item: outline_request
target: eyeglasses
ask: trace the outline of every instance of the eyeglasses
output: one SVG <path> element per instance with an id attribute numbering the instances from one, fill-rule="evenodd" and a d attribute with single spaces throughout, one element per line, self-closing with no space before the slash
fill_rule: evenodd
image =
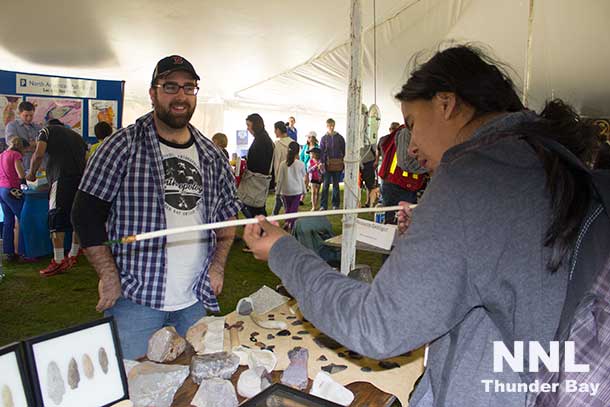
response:
<path id="1" fill-rule="evenodd" d="M 181 88 L 183 90 L 185 95 L 195 95 L 199 92 L 199 87 L 193 84 L 180 85 L 176 83 L 172 82 L 165 82 L 167 83 L 153 85 L 155 86 L 153 87 L 162 88 L 165 94 L 177 94 Z"/>

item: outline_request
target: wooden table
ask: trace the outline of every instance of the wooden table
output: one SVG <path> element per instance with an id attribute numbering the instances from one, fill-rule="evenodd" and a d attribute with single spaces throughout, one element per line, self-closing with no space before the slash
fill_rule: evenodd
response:
<path id="1" fill-rule="evenodd" d="M 389 407 L 397 399 L 392 395 L 381 391 L 371 384 L 364 382 L 356 382 L 345 386 L 354 393 L 355 397 L 354 402 L 349 406 L 354 407 Z M 188 377 L 175 395 L 172 405 L 174 407 L 189 407 L 192 400 L 199 387 Z M 175 361 L 171 364 L 190 365 L 191 358 L 194 354 L 193 348 L 187 345 L 187 350 Z M 238 378 L 243 371 L 247 370 L 247 366 L 240 366 L 235 374 L 232 376 L 231 381 L 236 389 Z M 279 382 L 282 372 L 277 370 L 272 372 L 272 378 L 274 383 Z M 310 379 L 306 392 L 309 393 L 313 381 Z M 239 402 L 241 403 L 247 399 L 237 395 Z"/>
<path id="2" fill-rule="evenodd" d="M 388 255 L 392 252 L 390 250 L 386 250 L 372 245 L 358 241 L 356 241 L 356 249 L 359 250 Z M 331 247 L 342 248 L 342 235 L 338 235 L 324 241 L 324 244 Z"/>

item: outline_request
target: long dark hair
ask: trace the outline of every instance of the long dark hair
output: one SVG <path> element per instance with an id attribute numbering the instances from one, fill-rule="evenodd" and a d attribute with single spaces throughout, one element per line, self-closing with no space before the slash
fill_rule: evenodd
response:
<path id="1" fill-rule="evenodd" d="M 256 113 L 251 113 L 253 114 L 248 115 L 246 119 L 246 121 L 250 121 L 252 124 L 253 135 L 256 139 L 259 136 L 264 135 L 268 137 L 270 137 L 265 129 L 265 127 L 263 119 L 260 115 Z"/>
<path id="2" fill-rule="evenodd" d="M 544 245 L 552 248 L 552 255 L 547 268 L 555 272 L 571 252 L 581 224 L 589 207 L 591 196 L 589 184 L 586 174 L 571 170 L 569 166 L 554 153 L 544 148 L 540 141 L 540 137 L 548 137 L 560 143 L 585 162 L 589 162 L 595 143 L 594 133 L 578 116 L 572 108 L 560 100 L 554 100 L 546 104 L 540 115 L 541 119 L 534 124 L 528 123 L 527 128 L 519 128 L 518 132 L 537 154 L 544 167 L 547 185 L 551 198 L 551 220 L 545 235 Z M 460 45 L 440 51 L 425 63 L 416 66 L 407 82 L 395 97 L 401 101 L 430 100 L 439 92 L 451 92 L 475 109 L 475 118 L 488 113 L 507 112 L 515 112 L 525 109 L 503 64 L 493 60 L 482 51 L 470 45 Z"/>
<path id="3" fill-rule="evenodd" d="M 299 144 L 293 141 L 289 144 L 286 162 L 288 167 L 290 167 L 294 162 L 300 151 L 300 147 Z"/>

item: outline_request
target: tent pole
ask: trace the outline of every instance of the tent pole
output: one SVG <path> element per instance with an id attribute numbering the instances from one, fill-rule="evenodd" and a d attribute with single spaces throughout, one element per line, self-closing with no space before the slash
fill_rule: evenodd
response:
<path id="1" fill-rule="evenodd" d="M 534 13 L 534 0 L 529 0 L 528 28 L 528 33 L 526 53 L 526 58 L 524 78 L 522 101 L 523 104 L 526 108 L 528 105 L 528 100 L 530 85 L 531 70 L 532 52 L 533 29 Z"/>
<path id="2" fill-rule="evenodd" d="M 344 209 L 357 208 L 360 198 L 358 182 L 359 166 L 359 143 L 361 127 L 360 122 L 361 110 L 362 64 L 363 59 L 362 36 L 362 16 L 360 0 L 351 0 L 351 26 L 350 45 L 351 53 L 349 73 L 349 81 L 347 115 L 347 131 L 344 186 Z M 355 231 L 356 215 L 343 215 L 343 230 L 341 264 L 341 273 L 347 275 L 355 264 L 356 246 L 356 236 Z"/>

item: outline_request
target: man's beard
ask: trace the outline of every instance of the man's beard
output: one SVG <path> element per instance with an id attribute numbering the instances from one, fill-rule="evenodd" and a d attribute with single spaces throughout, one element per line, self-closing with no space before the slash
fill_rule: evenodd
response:
<path id="1" fill-rule="evenodd" d="M 183 102 L 172 102 L 167 109 L 162 106 L 156 101 L 154 108 L 155 108 L 155 112 L 159 120 L 160 120 L 169 127 L 176 129 L 180 129 L 185 127 L 190 121 L 195 109 L 191 104 L 185 101 Z M 176 105 L 184 105 L 186 108 L 184 115 L 176 115 L 171 112 L 171 107 Z"/>

